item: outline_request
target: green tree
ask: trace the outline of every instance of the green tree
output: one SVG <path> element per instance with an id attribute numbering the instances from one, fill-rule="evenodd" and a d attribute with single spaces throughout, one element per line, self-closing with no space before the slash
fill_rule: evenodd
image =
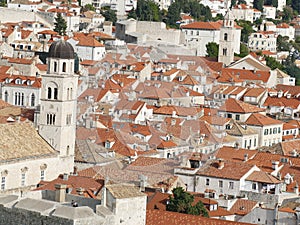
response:
<path id="1" fill-rule="evenodd" d="M 277 68 L 281 70 L 283 69 L 283 65 L 277 61 L 276 60 L 274 57 L 266 56 L 265 57 L 266 61 L 266 65 L 269 67 L 273 70 Z"/>
<path id="2" fill-rule="evenodd" d="M 287 6 L 285 7 L 284 7 L 282 15 L 282 21 L 287 22 L 289 22 L 293 19 L 294 15 L 293 8 L 289 7 L 291 6 Z"/>
<path id="3" fill-rule="evenodd" d="M 143 21 L 161 21 L 161 13 L 158 4 L 151 0 L 139 0 L 137 4 L 136 15 L 137 19 Z"/>
<path id="4" fill-rule="evenodd" d="M 95 11 L 95 7 L 91 4 L 86 4 L 83 8 L 83 10 L 84 12 L 89 11 Z"/>
<path id="5" fill-rule="evenodd" d="M 133 7 L 132 10 L 129 11 L 127 15 L 128 20 L 130 18 L 136 19 L 137 18 L 136 11 Z"/>
<path id="6" fill-rule="evenodd" d="M 243 20 L 239 20 L 238 22 L 237 20 L 237 24 L 242 27 L 241 36 L 241 40 L 243 43 L 247 43 L 248 41 L 248 37 L 249 39 L 250 34 L 254 32 L 254 30 L 253 30 L 251 22 Z"/>
<path id="7" fill-rule="evenodd" d="M 61 35 L 65 35 L 67 27 L 67 24 L 65 20 L 62 16 L 61 13 L 58 13 L 56 18 L 55 19 L 54 28 L 55 26 L 54 31 L 55 31 Z"/>
<path id="8" fill-rule="evenodd" d="M 101 12 L 101 13 L 105 18 L 106 21 L 110 21 L 114 23 L 112 24 L 115 24 L 117 20 L 116 12 L 113 10 L 110 9 L 106 10 Z"/>
<path id="9" fill-rule="evenodd" d="M 298 0 L 293 0 L 291 1 L 291 5 L 293 9 L 293 10 L 297 11 L 297 14 L 300 14 L 300 1 Z"/>
<path id="10" fill-rule="evenodd" d="M 206 46 L 206 49 L 207 55 L 205 56 L 217 58 L 218 57 L 219 49 L 219 45 L 217 43 L 213 42 L 209 42 Z"/>
<path id="11" fill-rule="evenodd" d="M 223 20 L 224 18 L 225 17 L 221 14 L 217 14 L 216 17 L 213 18 L 214 21 Z"/>
<path id="12" fill-rule="evenodd" d="M 262 0 L 254 0 L 253 3 L 253 7 L 258 10 L 262 12 L 263 10 L 263 5 L 264 1 Z"/>
<path id="13" fill-rule="evenodd" d="M 237 3 L 237 0 L 232 0 L 231 3 L 231 4 L 230 8 L 234 7 Z"/>
<path id="14" fill-rule="evenodd" d="M 179 27 L 179 26 L 176 22 L 181 19 L 180 15 L 181 9 L 180 4 L 176 1 L 170 5 L 168 9 L 167 16 L 167 24 L 171 27 Z"/>
<path id="15" fill-rule="evenodd" d="M 203 204 L 203 203 L 198 201 L 196 205 L 192 205 L 194 201 L 194 196 L 184 191 L 182 187 L 178 187 L 173 189 L 173 196 L 169 196 L 169 205 L 168 203 L 165 210 L 170 211 L 182 213 L 196 215 L 200 215 L 205 217 L 209 217 L 207 210 Z"/>
<path id="16" fill-rule="evenodd" d="M 249 50 L 246 44 L 241 43 L 240 46 L 240 54 L 235 54 L 238 56 L 242 58 L 248 55 L 249 54 Z"/>
<path id="17" fill-rule="evenodd" d="M 266 0 L 265 3 L 265 5 L 269 5 L 273 6 L 277 8 L 278 6 L 278 0 Z"/>
<path id="18" fill-rule="evenodd" d="M 277 50 L 280 51 L 289 51 L 291 46 L 289 42 L 288 43 L 289 38 L 286 36 L 284 37 L 280 35 L 278 35 L 276 43 L 277 43 Z"/>

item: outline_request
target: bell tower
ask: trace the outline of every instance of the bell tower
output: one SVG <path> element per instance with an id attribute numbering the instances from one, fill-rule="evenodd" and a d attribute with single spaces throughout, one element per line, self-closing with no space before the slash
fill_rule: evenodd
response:
<path id="1" fill-rule="evenodd" d="M 220 30 L 219 52 L 218 55 L 218 62 L 222 62 L 227 66 L 234 61 L 234 51 L 235 47 L 233 47 L 237 44 L 239 45 L 240 43 L 234 43 L 235 38 L 234 37 L 235 32 L 234 21 L 234 17 L 230 8 L 229 7 L 228 0 L 226 2 L 227 13 L 225 14 L 223 24 Z"/>
<path id="2" fill-rule="evenodd" d="M 67 42 L 60 40 L 52 44 L 49 49 L 49 56 L 47 60 L 48 69 L 46 74 L 42 76 L 41 102 L 39 120 L 38 125 L 39 133 L 55 150 L 59 151 L 60 158 L 62 157 L 74 159 L 75 138 L 76 132 L 76 119 L 77 97 L 78 76 L 74 74 L 74 48 Z M 71 171 L 74 165 L 69 165 Z M 73 162 L 71 160 L 67 162 Z"/>

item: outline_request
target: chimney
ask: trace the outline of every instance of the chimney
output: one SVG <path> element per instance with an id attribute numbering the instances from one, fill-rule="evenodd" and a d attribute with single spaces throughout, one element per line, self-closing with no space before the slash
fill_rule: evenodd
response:
<path id="1" fill-rule="evenodd" d="M 67 181 L 69 177 L 70 176 L 66 173 L 64 173 L 63 176 L 63 180 Z"/>
<path id="2" fill-rule="evenodd" d="M 66 191 L 67 185 L 65 184 L 55 184 L 55 201 L 58 202 L 65 202 L 66 195 Z"/>
<path id="3" fill-rule="evenodd" d="M 78 175 L 77 171 L 79 169 L 75 166 L 74 165 L 73 171 L 73 175 L 77 176 Z"/>
<path id="4" fill-rule="evenodd" d="M 141 175 L 139 175 L 140 187 L 140 191 L 143 192 L 145 191 L 145 188 L 147 184 L 147 176 Z"/>
<path id="5" fill-rule="evenodd" d="M 76 190 L 78 194 L 79 195 L 83 195 L 85 190 L 84 188 L 80 187 L 76 189 Z"/>
<path id="6" fill-rule="evenodd" d="M 239 149 L 239 144 L 240 143 L 236 142 L 234 147 L 235 149 Z"/>
<path id="7" fill-rule="evenodd" d="M 248 154 L 244 154 L 244 162 L 248 161 Z"/>
<path id="8" fill-rule="evenodd" d="M 272 161 L 272 169 L 274 170 L 278 170 L 279 161 Z"/>
<path id="9" fill-rule="evenodd" d="M 220 169 L 224 168 L 224 162 L 221 158 L 218 162 L 218 169 Z"/>
<path id="10" fill-rule="evenodd" d="M 296 195 L 299 195 L 299 187 L 297 181 L 294 187 L 294 191 Z"/>

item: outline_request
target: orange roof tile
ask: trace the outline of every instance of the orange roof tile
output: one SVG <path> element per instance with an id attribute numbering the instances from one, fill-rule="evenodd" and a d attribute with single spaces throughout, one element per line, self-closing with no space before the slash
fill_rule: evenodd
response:
<path id="1" fill-rule="evenodd" d="M 185 224 L 192 225 L 249 225 L 248 223 L 244 223 L 232 221 L 215 219 L 207 218 L 199 216 L 192 215 L 173 212 L 164 211 L 160 210 L 147 210 L 146 219 L 146 225 L 166 225 L 164 224 L 173 225 Z"/>
<path id="2" fill-rule="evenodd" d="M 207 164 L 202 167 L 198 170 L 196 174 L 202 176 L 214 177 L 221 178 L 229 179 L 238 180 L 246 174 L 253 166 L 248 164 L 238 162 L 228 161 L 223 161 L 224 163 L 224 167 L 220 169 L 218 167 L 220 162 L 216 160 L 216 161 Z"/>
<path id="3" fill-rule="evenodd" d="M 225 101 L 225 102 L 219 109 L 219 111 L 231 112 L 238 113 L 253 113 L 266 111 L 264 109 L 256 107 L 256 106 L 246 103 L 236 99 L 230 98 Z"/>
<path id="4" fill-rule="evenodd" d="M 234 214 L 241 215 L 245 215 L 252 211 L 253 208 L 257 206 L 258 202 L 249 200 L 247 199 L 237 199 L 237 200 L 231 208 L 230 211 L 234 213 Z"/>
<path id="5" fill-rule="evenodd" d="M 283 122 L 279 120 L 273 119 L 267 116 L 263 115 L 259 113 L 254 113 L 246 120 L 246 124 L 251 125 L 258 126 L 262 126 L 278 124 L 282 124 Z"/>

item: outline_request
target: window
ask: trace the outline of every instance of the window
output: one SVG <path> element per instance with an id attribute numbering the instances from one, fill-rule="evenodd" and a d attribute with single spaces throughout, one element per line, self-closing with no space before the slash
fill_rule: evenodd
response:
<path id="1" fill-rule="evenodd" d="M 206 185 L 209 186 L 209 184 L 210 180 L 208 179 L 206 179 Z"/>
<path id="2" fill-rule="evenodd" d="M 235 118 L 236 116 L 236 120 L 240 120 L 240 115 L 236 115 Z"/>
<path id="3" fill-rule="evenodd" d="M 277 128 L 273 128 L 273 134 L 276 134 L 277 132 Z"/>
<path id="4" fill-rule="evenodd" d="M 52 91 L 51 87 L 48 87 L 48 89 L 47 98 L 50 99 L 52 98 Z"/>
<path id="5" fill-rule="evenodd" d="M 31 105 L 32 107 L 35 106 L 35 96 L 33 92 L 31 95 Z"/>
<path id="6" fill-rule="evenodd" d="M 42 170 L 40 172 L 40 179 L 42 182 L 45 178 L 45 172 L 46 171 Z"/>
<path id="7" fill-rule="evenodd" d="M 232 114 L 228 113 L 227 116 L 227 118 L 232 118 Z"/>
<path id="8" fill-rule="evenodd" d="M 269 130 L 270 136 L 272 133 L 272 128 L 270 128 Z"/>
<path id="9" fill-rule="evenodd" d="M 3 176 L 1 179 L 1 190 L 5 190 L 6 177 Z"/>
<path id="10" fill-rule="evenodd" d="M 15 105 L 19 106 L 23 106 L 24 104 L 24 93 L 17 92 L 15 93 L 15 97 L 14 101 Z"/>
<path id="11" fill-rule="evenodd" d="M 4 99 L 7 103 L 8 101 L 8 93 L 9 92 L 5 91 L 4 95 Z"/>
<path id="12" fill-rule="evenodd" d="M 63 62 L 62 72 L 66 72 L 66 62 Z"/>
<path id="13" fill-rule="evenodd" d="M 57 100 L 58 96 L 58 88 L 54 88 L 54 99 Z"/>
<path id="14" fill-rule="evenodd" d="M 25 186 L 25 183 L 26 175 L 27 174 L 23 173 L 21 175 L 21 186 Z"/>
<path id="15" fill-rule="evenodd" d="M 278 128 L 278 134 L 282 133 L 281 132 L 281 128 L 279 126 Z"/>
<path id="16" fill-rule="evenodd" d="M 229 182 L 229 189 L 233 189 L 234 187 L 234 182 Z"/>
<path id="17" fill-rule="evenodd" d="M 70 125 L 71 123 L 72 114 L 68 114 L 67 116 L 66 114 L 66 125 Z"/>
<path id="18" fill-rule="evenodd" d="M 67 146 L 66 155 L 68 155 L 70 154 L 70 146 L 69 145 Z"/>
<path id="19" fill-rule="evenodd" d="M 268 135 L 268 129 L 265 129 L 264 131 L 264 135 Z"/>
<path id="20" fill-rule="evenodd" d="M 227 48 L 224 48 L 223 51 L 223 55 L 226 56 L 227 54 Z"/>
<path id="21" fill-rule="evenodd" d="M 255 190 L 257 189 L 257 184 L 255 183 L 252 184 L 252 189 Z"/>
<path id="22" fill-rule="evenodd" d="M 57 62 L 54 62 L 54 72 L 57 72 Z"/>
<path id="23" fill-rule="evenodd" d="M 223 188 L 223 181 L 221 180 L 219 180 L 219 187 L 222 188 Z"/>
<path id="24" fill-rule="evenodd" d="M 247 148 L 247 140 L 245 140 L 244 143 L 244 148 Z"/>
<path id="25" fill-rule="evenodd" d="M 228 39 L 228 34 L 226 32 L 224 35 L 224 40 L 227 41 Z"/>
<path id="26" fill-rule="evenodd" d="M 56 115 L 54 114 L 48 113 L 47 116 L 47 125 L 54 125 L 55 123 Z"/>

